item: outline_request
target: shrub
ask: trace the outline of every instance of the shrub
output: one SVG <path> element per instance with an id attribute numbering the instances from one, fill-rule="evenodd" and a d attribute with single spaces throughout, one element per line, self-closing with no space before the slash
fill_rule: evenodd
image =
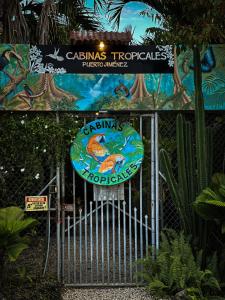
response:
<path id="1" fill-rule="evenodd" d="M 0 284 L 0 288 L 5 278 L 4 267 L 7 260 L 12 261 L 16 261 L 19 256 L 24 250 L 28 248 L 29 242 L 29 238 L 27 235 L 27 230 L 33 228 L 37 223 L 36 219 L 30 218 L 24 218 L 24 212 L 21 208 L 17 207 L 8 207 L 0 209 L 0 268 L 3 276 L 1 276 Z"/>
<path id="2" fill-rule="evenodd" d="M 159 297 L 164 296 L 168 296 L 182 293 L 183 297 L 186 297 L 181 299 L 210 299 L 210 296 L 220 292 L 220 287 L 218 282 L 211 271 L 207 269 L 202 271 L 193 254 L 192 249 L 188 241 L 185 237 L 183 233 L 177 234 L 171 230 L 166 230 L 161 233 L 161 243 L 160 248 L 155 259 L 150 256 L 139 262 L 143 265 L 143 271 L 138 273 L 138 277 L 142 278 L 146 281 L 151 292 Z"/>

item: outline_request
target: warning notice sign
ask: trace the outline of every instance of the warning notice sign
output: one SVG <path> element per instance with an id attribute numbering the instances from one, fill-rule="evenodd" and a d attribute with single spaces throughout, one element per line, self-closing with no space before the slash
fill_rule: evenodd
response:
<path id="1" fill-rule="evenodd" d="M 48 197 L 46 196 L 26 196 L 25 199 L 25 211 L 48 211 Z"/>

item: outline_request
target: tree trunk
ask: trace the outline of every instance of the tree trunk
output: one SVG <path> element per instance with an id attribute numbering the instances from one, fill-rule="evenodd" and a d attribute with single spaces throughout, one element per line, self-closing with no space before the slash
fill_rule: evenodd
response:
<path id="1" fill-rule="evenodd" d="M 18 64 L 20 68 L 21 72 L 21 73 L 18 77 L 14 77 L 12 74 L 8 74 L 8 75 L 10 79 L 9 83 L 4 87 L 1 93 L 0 98 L 0 103 L 3 103 L 7 95 L 9 95 L 22 81 L 26 79 L 29 72 L 29 70 L 24 67 L 21 62 L 18 61 Z"/>
<path id="2" fill-rule="evenodd" d="M 16 109 L 21 110 L 38 110 L 40 109 L 40 105 L 41 103 L 42 110 L 51 110 L 52 105 L 52 101 L 60 103 L 65 98 L 68 102 L 72 102 L 77 100 L 77 97 L 73 95 L 68 92 L 61 89 L 57 87 L 54 81 L 53 75 L 51 74 L 42 74 L 41 73 L 40 78 L 35 86 L 37 90 L 34 90 L 34 86 L 30 88 L 33 90 L 34 94 L 30 96 L 27 95 L 25 91 L 22 91 L 16 95 L 13 99 L 14 101 L 19 100 L 20 103 L 17 105 Z M 33 105 L 32 107 L 30 103 L 31 99 L 33 101 Z"/>
<path id="3" fill-rule="evenodd" d="M 4 35 L 3 34 L 3 23 L 2 23 L 4 12 L 4 0 L 0 0 L 0 20 L 1 18 L 0 25 L 0 36 Z"/>
<path id="4" fill-rule="evenodd" d="M 29 41 L 29 28 L 27 24 L 26 20 L 22 12 L 20 2 L 19 0 L 9 0 L 11 1 L 4 0 L 3 3 L 3 42 L 12 44 L 21 43 L 28 43 Z"/>
<path id="5" fill-rule="evenodd" d="M 54 42 L 54 36 L 58 35 L 57 34 L 57 27 L 56 23 L 57 15 L 57 11 L 55 1 L 51 0 L 45 0 L 43 4 L 43 5 L 42 9 L 37 28 L 37 34 L 39 42 L 39 44 L 47 44 L 51 42 L 50 39 L 52 37 Z M 50 32 L 51 28 L 55 29 L 51 32 L 51 36 L 50 37 Z"/>
<path id="6" fill-rule="evenodd" d="M 151 96 L 148 91 L 146 86 L 144 78 L 144 74 L 136 74 L 136 78 L 134 83 L 130 90 L 130 92 L 132 96 L 132 101 L 135 102 L 142 102 L 144 98 L 149 97 Z"/>
<path id="7" fill-rule="evenodd" d="M 180 78 L 178 67 L 177 58 L 176 47 L 174 47 L 174 76 L 173 74 L 174 82 L 174 93 L 175 95 L 180 92 L 180 91 L 182 87 L 182 82 Z M 185 91 L 183 91 L 182 96 L 183 105 L 191 102 L 191 100 L 190 98 Z"/>

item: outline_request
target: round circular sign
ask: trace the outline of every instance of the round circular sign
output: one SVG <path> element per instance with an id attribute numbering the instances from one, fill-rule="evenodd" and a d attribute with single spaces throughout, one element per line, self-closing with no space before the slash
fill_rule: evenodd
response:
<path id="1" fill-rule="evenodd" d="M 99 185 L 114 185 L 122 183 L 132 177 L 138 170 L 142 162 L 144 154 L 144 148 L 142 140 L 139 134 L 127 123 L 121 123 L 114 119 L 99 119 L 89 123 L 82 128 L 77 135 L 71 147 L 70 155 L 73 166 L 80 176 L 91 183 Z"/>

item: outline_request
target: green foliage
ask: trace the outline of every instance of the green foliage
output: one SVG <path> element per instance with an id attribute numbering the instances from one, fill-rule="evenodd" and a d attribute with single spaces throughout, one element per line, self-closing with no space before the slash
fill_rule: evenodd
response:
<path id="1" fill-rule="evenodd" d="M 34 272 L 29 272 L 32 274 L 27 274 L 27 272 L 22 266 L 18 278 L 18 274 L 14 273 L 9 275 L 11 275 L 5 283 L 2 291 L 1 291 L 4 295 L 4 299 L 11 300 L 11 299 L 16 300 L 28 300 L 32 299 L 45 300 L 62 300 L 61 293 L 61 287 L 59 283 L 54 278 L 48 277 L 34 276 Z"/>
<path id="2" fill-rule="evenodd" d="M 222 232 L 223 233 L 225 233 L 225 174 L 219 173 L 215 173 L 212 178 L 212 182 L 210 186 L 204 189 L 196 199 L 196 200 L 193 204 L 193 206 L 195 210 L 203 219 L 208 220 L 213 220 L 220 224 Z"/>
<path id="3" fill-rule="evenodd" d="M 213 41 L 221 44 L 225 39 L 224 29 L 225 23 L 224 19 L 225 7 L 224 0 L 217 0 L 195 1 L 185 0 L 181 2 L 177 0 L 171 1 L 161 1 L 155 6 L 159 13 L 157 15 L 161 24 L 161 28 L 149 28 L 147 31 L 149 34 L 154 34 L 154 38 L 158 44 L 168 42 L 176 44 L 184 44 L 192 46 L 195 44 L 209 43 Z M 153 4 L 154 7 L 154 1 L 148 1 L 149 5 Z M 148 37 L 151 38 L 151 35 Z"/>
<path id="4" fill-rule="evenodd" d="M 103 96 L 98 98 L 94 103 L 90 105 L 90 110 L 96 111 L 104 109 L 107 110 L 139 110 L 154 109 L 153 105 L 152 96 L 143 98 L 144 99 L 137 99 L 134 101 L 126 98 L 126 97 L 118 95 L 116 96 L 110 95 L 106 95 L 108 96 Z"/>
<path id="5" fill-rule="evenodd" d="M 146 281 L 151 292 L 158 297 L 173 295 L 182 291 L 186 294 L 186 299 L 210 299 L 210 295 L 216 295 L 220 293 L 220 287 L 218 282 L 211 271 L 207 269 L 202 271 L 193 254 L 192 249 L 188 241 L 185 237 L 183 233 L 177 234 L 174 231 L 166 230 L 161 233 L 161 239 L 160 248 L 155 259 L 150 255 L 140 262 L 143 266 L 143 271 L 138 273 L 138 277 L 142 278 Z"/>
<path id="6" fill-rule="evenodd" d="M 18 257 L 28 246 L 29 239 L 27 237 L 25 233 L 27 229 L 31 229 L 33 227 L 37 224 L 36 220 L 32 218 L 25 218 L 23 210 L 17 207 L 9 207 L 0 209 L 0 252 L 3 258 L 7 256 L 10 261 L 15 261 Z"/>
<path id="7" fill-rule="evenodd" d="M 176 128 L 177 153 L 178 171 L 178 175 L 176 179 L 176 177 L 168 153 L 163 148 L 160 152 L 161 163 L 164 174 L 173 200 L 182 222 L 182 227 L 186 234 L 192 234 L 196 237 L 196 224 L 195 215 L 191 207 L 191 203 L 195 200 L 196 192 L 195 172 L 194 161 L 194 157 L 192 133 L 192 128 L 191 123 L 184 120 L 182 115 L 177 115 Z"/>
<path id="8" fill-rule="evenodd" d="M 211 94 L 220 93 L 220 87 L 221 85 L 225 85 L 225 81 L 221 74 L 217 73 L 211 73 L 206 77 L 204 78 L 203 85 L 203 90 L 204 90 L 209 94 Z M 224 88 L 223 91 L 221 90 L 221 95 L 224 99 L 225 93 Z"/>
<path id="9" fill-rule="evenodd" d="M 82 126 L 76 115 L 65 114 L 61 114 L 58 122 L 57 122 L 55 113 L 46 114 L 10 113 L 3 113 L 0 120 L 0 134 L 1 138 L 0 151 L 1 154 L 0 159 L 0 206 L 13 205 L 17 205 L 22 206 L 24 202 L 24 194 L 39 192 L 49 178 L 49 167 L 56 164 L 64 159 L 68 153 L 70 145 L 78 129 Z"/>
<path id="10" fill-rule="evenodd" d="M 74 102 L 71 101 L 66 98 L 63 98 L 60 102 L 58 101 L 51 100 L 51 110 L 56 111 L 66 111 L 73 110 L 77 109 L 77 108 L 74 103 Z"/>

